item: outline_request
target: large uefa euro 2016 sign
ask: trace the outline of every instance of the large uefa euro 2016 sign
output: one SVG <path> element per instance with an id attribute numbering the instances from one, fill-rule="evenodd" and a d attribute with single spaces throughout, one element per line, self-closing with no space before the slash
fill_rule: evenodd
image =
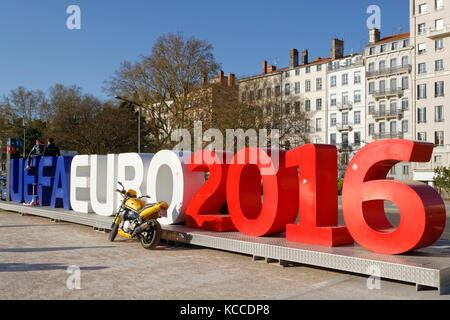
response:
<path id="1" fill-rule="evenodd" d="M 161 218 L 161 224 L 177 224 L 185 222 L 188 226 L 221 232 L 238 231 L 246 235 L 257 237 L 285 232 L 288 241 L 325 246 L 340 246 L 356 242 L 363 247 L 374 252 L 385 254 L 399 254 L 431 245 L 440 238 L 445 227 L 446 213 L 444 202 L 437 192 L 428 185 L 413 181 L 397 181 L 385 179 L 389 171 L 397 162 L 428 162 L 432 156 L 433 144 L 401 140 L 386 140 L 375 142 L 364 147 L 354 156 L 346 171 L 343 188 L 342 203 L 345 226 L 338 226 L 337 151 L 335 146 L 308 144 L 287 152 L 276 150 L 252 148 L 243 149 L 235 155 L 228 152 L 199 151 L 195 153 L 163 150 L 156 154 L 82 155 L 67 157 L 34 159 L 30 171 L 24 171 L 24 159 L 11 160 L 10 195 L 13 202 L 31 202 L 33 195 L 33 186 L 38 185 L 39 205 L 85 213 L 92 212 L 104 216 L 112 216 L 120 207 L 120 200 L 115 190 L 119 180 L 127 187 L 150 196 L 152 201 L 167 201 L 170 205 L 167 218 Z M 394 228 L 385 216 L 384 201 L 393 202 L 399 209 L 401 217 L 399 226 Z M 229 214 L 222 214 L 226 204 Z M 205 181 L 205 172 L 209 172 L 209 178 Z"/>

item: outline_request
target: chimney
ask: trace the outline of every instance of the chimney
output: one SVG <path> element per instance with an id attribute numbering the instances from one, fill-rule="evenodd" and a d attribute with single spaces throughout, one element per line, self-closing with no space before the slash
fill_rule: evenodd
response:
<path id="1" fill-rule="evenodd" d="M 276 71 L 276 66 L 270 65 L 272 66 L 269 66 L 268 72 L 270 73 Z"/>
<path id="2" fill-rule="evenodd" d="M 331 57 L 332 60 L 339 59 L 344 57 L 344 42 L 345 41 L 334 38 L 332 42 Z"/>
<path id="3" fill-rule="evenodd" d="M 208 75 L 206 73 L 202 73 L 201 81 L 202 85 L 203 86 L 207 84 L 208 82 Z"/>
<path id="4" fill-rule="evenodd" d="M 266 60 L 264 60 L 263 63 L 263 74 L 267 74 L 268 70 L 268 64 Z"/>
<path id="5" fill-rule="evenodd" d="M 224 74 L 224 73 L 221 69 L 219 72 L 219 75 L 218 80 L 219 84 L 223 84 L 224 82 L 224 77 L 225 79 Z"/>
<path id="6" fill-rule="evenodd" d="M 304 50 L 302 53 L 302 64 L 304 65 L 308 64 L 308 50 Z"/>
<path id="7" fill-rule="evenodd" d="M 228 86 L 231 87 L 235 85 L 235 75 L 231 73 L 229 73 L 228 78 Z"/>
<path id="8" fill-rule="evenodd" d="M 298 50 L 294 48 L 290 50 L 290 67 L 296 67 L 298 66 L 299 58 Z"/>
<path id="9" fill-rule="evenodd" d="M 374 27 L 375 28 L 370 29 L 369 32 L 369 42 L 370 44 L 374 44 L 376 42 L 380 41 L 381 37 L 380 30 Z"/>

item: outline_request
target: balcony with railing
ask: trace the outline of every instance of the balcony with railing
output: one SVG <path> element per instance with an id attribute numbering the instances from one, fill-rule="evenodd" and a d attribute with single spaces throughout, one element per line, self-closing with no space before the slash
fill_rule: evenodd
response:
<path id="1" fill-rule="evenodd" d="M 426 31 L 426 36 L 431 39 L 433 39 L 445 37 L 450 36 L 450 24 L 448 25 L 446 25 L 441 28 L 437 29 L 438 28 L 428 28 Z"/>
<path id="2" fill-rule="evenodd" d="M 388 89 L 384 90 L 374 91 L 371 93 L 374 97 L 376 100 L 384 98 L 388 99 L 388 98 L 397 96 L 398 98 L 402 97 L 404 93 L 404 89 L 398 88 L 391 88 L 393 89 Z"/>
<path id="3" fill-rule="evenodd" d="M 403 117 L 404 111 L 401 109 L 389 109 L 387 110 L 374 112 L 371 114 L 374 119 L 374 120 L 378 121 L 383 120 L 390 120 L 394 119 L 401 120 Z"/>
<path id="4" fill-rule="evenodd" d="M 338 123 L 340 124 L 336 124 L 336 129 L 340 132 L 352 131 L 353 129 L 353 123 Z"/>
<path id="5" fill-rule="evenodd" d="M 371 135 L 371 136 L 373 140 L 392 139 L 403 139 L 404 135 L 403 132 L 389 132 L 387 133 L 375 133 Z"/>
<path id="6" fill-rule="evenodd" d="M 337 64 L 333 65 L 331 62 L 328 66 L 327 69 L 328 72 L 334 72 L 342 70 L 363 66 L 363 61 L 361 58 L 360 60 L 352 61 L 352 63 L 350 64 L 344 63 L 346 64 Z"/>
<path id="7" fill-rule="evenodd" d="M 337 109 L 340 111 L 352 110 L 353 106 L 353 102 L 349 101 L 345 101 L 347 102 L 339 103 L 337 105 Z"/>
<path id="8" fill-rule="evenodd" d="M 367 71 L 366 73 L 366 77 L 369 78 L 377 77 L 382 76 L 393 75 L 398 74 L 411 73 L 413 67 L 409 64 L 405 65 L 399 66 L 398 67 L 386 68 L 381 70 L 371 71 Z"/>

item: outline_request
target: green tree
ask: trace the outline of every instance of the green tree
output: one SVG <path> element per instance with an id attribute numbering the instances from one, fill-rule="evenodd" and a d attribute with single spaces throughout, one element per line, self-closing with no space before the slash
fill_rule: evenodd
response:
<path id="1" fill-rule="evenodd" d="M 449 193 L 450 193 L 450 167 L 437 167 L 435 170 L 435 175 L 434 182 L 436 187 L 439 188 L 440 193 L 444 190 Z"/>

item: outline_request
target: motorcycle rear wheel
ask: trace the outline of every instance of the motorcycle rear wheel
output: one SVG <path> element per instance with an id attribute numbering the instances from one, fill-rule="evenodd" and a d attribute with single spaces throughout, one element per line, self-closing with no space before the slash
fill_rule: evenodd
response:
<path id="1" fill-rule="evenodd" d="M 155 219 L 151 219 L 150 221 L 149 219 L 149 225 L 150 223 L 151 227 L 141 235 L 140 239 L 142 247 L 148 250 L 150 250 L 154 248 L 160 243 L 161 235 L 162 231 L 160 223 L 156 220 Z"/>
<path id="2" fill-rule="evenodd" d="M 118 224 L 114 224 L 114 225 L 110 233 L 109 234 L 108 238 L 110 242 L 113 242 L 114 241 L 116 237 L 118 232 L 119 226 Z"/>

